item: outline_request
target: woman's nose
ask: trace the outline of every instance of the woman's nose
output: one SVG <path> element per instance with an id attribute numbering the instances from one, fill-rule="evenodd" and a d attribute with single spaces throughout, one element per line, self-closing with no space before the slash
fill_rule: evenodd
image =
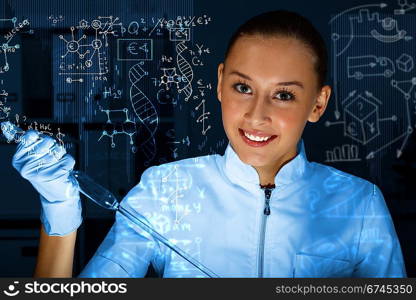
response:
<path id="1" fill-rule="evenodd" d="M 266 123 L 271 121 L 270 112 L 270 107 L 268 107 L 267 103 L 267 99 L 264 99 L 260 97 L 256 97 L 255 99 L 254 97 L 252 104 L 248 106 L 245 115 L 246 120 L 248 121 L 254 125 L 261 125 L 264 123 Z"/>

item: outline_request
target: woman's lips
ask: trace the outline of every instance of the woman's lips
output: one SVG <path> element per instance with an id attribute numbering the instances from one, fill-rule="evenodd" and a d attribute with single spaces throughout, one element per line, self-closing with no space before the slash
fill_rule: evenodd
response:
<path id="1" fill-rule="evenodd" d="M 277 136 L 278 135 L 273 135 L 266 141 L 253 141 L 246 137 L 243 130 L 239 128 L 238 130 L 239 130 L 240 135 L 245 143 L 253 147 L 261 147 L 265 146 L 275 139 Z M 257 136 L 268 136 L 263 134 L 262 135 L 258 134 Z M 249 132 L 248 132 L 246 133 L 251 133 Z"/>

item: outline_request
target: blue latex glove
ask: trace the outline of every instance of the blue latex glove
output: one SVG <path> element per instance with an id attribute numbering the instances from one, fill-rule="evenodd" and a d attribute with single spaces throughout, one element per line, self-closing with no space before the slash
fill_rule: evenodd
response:
<path id="1" fill-rule="evenodd" d="M 71 233 L 79 227 L 82 222 L 82 210 L 77 181 L 71 176 L 75 161 L 71 155 L 67 154 L 65 148 L 61 146 L 51 137 L 39 134 L 39 132 L 32 130 L 28 130 L 21 138 L 12 162 L 14 168 L 20 173 L 22 177 L 28 180 L 40 194 L 41 204 L 41 213 L 40 218 L 45 230 L 48 235 L 61 236 Z"/>

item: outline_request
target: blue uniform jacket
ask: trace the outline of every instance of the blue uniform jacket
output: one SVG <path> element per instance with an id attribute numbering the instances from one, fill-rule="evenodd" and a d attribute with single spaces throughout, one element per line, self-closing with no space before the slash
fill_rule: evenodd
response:
<path id="1" fill-rule="evenodd" d="M 378 187 L 365 180 L 318 163 L 309 162 L 306 157 L 303 142 L 299 142 L 297 156 L 282 167 L 275 177 L 275 189 L 260 189 L 258 174 L 254 168 L 242 162 L 229 144 L 224 155 L 211 155 L 186 159 L 149 168 L 143 173 L 139 184 L 132 189 L 121 202 L 122 206 L 131 211 L 143 215 L 152 227 L 221 277 L 406 277 L 401 249 L 388 208 Z M 84 277 L 144 277 L 150 263 L 161 277 L 207 277 L 202 272 L 117 212 L 114 224 L 92 258 L 79 276 Z"/>

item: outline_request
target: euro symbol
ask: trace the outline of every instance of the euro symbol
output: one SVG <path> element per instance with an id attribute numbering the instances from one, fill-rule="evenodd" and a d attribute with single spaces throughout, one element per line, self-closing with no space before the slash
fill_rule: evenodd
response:
<path id="1" fill-rule="evenodd" d="M 138 43 L 136 42 L 132 42 L 128 44 L 127 49 L 130 54 L 134 55 L 138 55 L 137 49 Z"/>
<path id="2" fill-rule="evenodd" d="M 350 123 L 347 127 L 347 131 L 349 132 L 351 136 L 356 136 L 358 135 L 356 131 L 356 124 L 354 123 Z"/>

